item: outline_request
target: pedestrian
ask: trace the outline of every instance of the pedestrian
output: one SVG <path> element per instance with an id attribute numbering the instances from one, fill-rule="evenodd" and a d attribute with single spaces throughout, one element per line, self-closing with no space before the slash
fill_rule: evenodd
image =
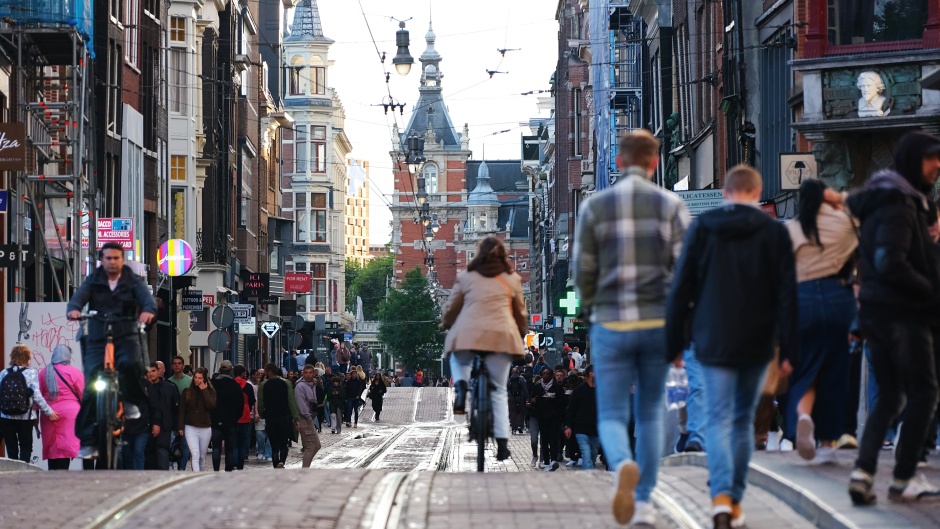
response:
<path id="1" fill-rule="evenodd" d="M 235 381 L 241 389 L 242 397 L 242 412 L 236 424 L 236 436 L 235 469 L 239 470 L 243 470 L 245 460 L 247 459 L 252 430 L 252 410 L 255 404 L 255 391 L 253 385 L 248 381 L 247 374 L 247 370 L 244 365 L 240 364 L 234 366 L 233 372 Z"/>
<path id="2" fill-rule="evenodd" d="M 339 342 L 334 338 L 332 341 L 332 348 L 329 354 L 329 358 L 331 365 L 331 372 L 335 374 L 339 372 L 340 367 L 337 360 L 339 353 Z"/>
<path id="3" fill-rule="evenodd" d="M 38 406 L 51 422 L 57 422 L 60 416 L 48 405 L 41 392 L 37 371 L 29 367 L 32 354 L 28 346 L 19 343 L 12 348 L 10 355 L 10 367 L 0 372 L 0 428 L 9 458 L 29 463 L 31 459 L 33 445 L 32 426 L 37 415 L 34 407 Z"/>
<path id="4" fill-rule="evenodd" d="M 328 402 L 330 410 L 331 422 L 331 434 L 341 433 L 343 425 L 345 421 L 344 415 L 346 408 L 346 393 L 344 385 L 344 378 L 340 375 L 335 375 L 332 380 L 331 386 L 328 391 Z"/>
<path id="5" fill-rule="evenodd" d="M 266 420 L 265 428 L 272 447 L 272 467 L 277 468 L 284 468 L 288 454 L 288 443 L 290 436 L 291 425 L 298 422 L 299 416 L 293 386 L 290 381 L 279 376 L 279 372 L 276 365 L 269 362 L 265 367 L 266 380 L 262 382 L 259 388 L 259 414 Z"/>
<path id="6" fill-rule="evenodd" d="M 379 374 L 376 374 L 371 383 L 367 396 L 372 402 L 372 408 L 374 412 L 374 421 L 379 422 L 383 407 L 384 395 L 386 394 L 387 390 L 383 377 Z"/>
<path id="7" fill-rule="evenodd" d="M 741 508 L 750 458 L 754 445 L 754 423 L 756 406 L 775 347 L 779 341 L 780 377 L 788 376 L 798 351 L 797 331 L 796 278 L 792 243 L 785 227 L 759 208 L 762 185 L 761 175 L 750 166 L 738 165 L 729 170 L 724 181 L 726 204 L 700 215 L 688 232 L 670 296 L 667 319 L 669 360 L 681 366 L 681 353 L 694 341 L 696 358 L 702 365 L 707 413 L 705 431 L 713 521 L 716 529 L 744 526 L 744 514 Z"/>
<path id="8" fill-rule="evenodd" d="M 532 374 L 534 378 L 539 378 L 543 369 L 547 368 L 552 369 L 545 359 L 544 355 L 539 354 L 537 357 L 537 360 L 533 366 Z"/>
<path id="9" fill-rule="evenodd" d="M 562 384 L 557 383 L 551 369 L 544 367 L 539 382 L 535 384 L 533 390 L 530 394 L 530 401 L 537 419 L 540 438 L 540 448 L 542 468 L 546 471 L 556 471 L 559 467 L 561 418 L 564 409 L 561 405 L 564 395 L 564 388 Z"/>
<path id="10" fill-rule="evenodd" d="M 271 446 L 266 431 L 266 423 L 258 411 L 258 393 L 261 381 L 265 379 L 265 373 L 264 369 L 257 369 L 253 378 L 253 388 L 255 395 L 255 404 L 252 410 L 252 414 L 256 439 L 256 459 L 260 461 L 266 460 L 270 461 L 272 458 Z"/>
<path id="11" fill-rule="evenodd" d="M 334 371 L 344 375 L 349 372 L 349 370 L 351 355 L 349 350 L 345 343 L 341 343 L 336 356 L 338 368 Z"/>
<path id="12" fill-rule="evenodd" d="M 940 287 L 940 276 L 928 229 L 929 209 L 927 195 L 933 192 L 940 167 L 940 139 L 922 132 L 910 132 L 901 138 L 894 155 L 895 168 L 873 174 L 863 190 L 851 196 L 847 202 L 850 210 L 860 221 L 859 269 L 861 280 L 859 296 L 859 318 L 861 334 L 866 338 L 879 391 L 877 401 L 865 424 L 857 459 L 850 478 L 849 493 L 856 506 L 875 503 L 873 485 L 881 446 L 891 422 L 899 416 L 905 401 L 904 420 L 897 446 L 893 480 L 888 491 L 889 500 L 911 501 L 940 495 L 940 490 L 916 472 L 931 419 L 937 406 L 938 384 L 931 323 L 937 320 L 937 292 Z"/>
<path id="13" fill-rule="evenodd" d="M 365 375 L 360 366 L 354 366 L 357 368 L 350 372 L 345 384 L 346 396 L 346 427 L 358 428 L 358 424 L 359 412 L 362 401 L 361 395 L 366 390 L 366 384 Z"/>
<path id="14" fill-rule="evenodd" d="M 135 418 L 126 417 L 121 438 L 122 445 L 119 468 L 126 470 L 145 470 L 146 449 L 152 437 L 152 419 L 153 413 L 151 409 L 150 394 L 145 392 L 148 396 L 148 401 L 139 405 L 139 417 Z M 140 385 L 147 388 L 152 385 L 147 378 L 134 379 L 128 378 L 128 383 Z"/>
<path id="15" fill-rule="evenodd" d="M 360 364 L 365 372 L 367 377 L 372 377 L 373 373 L 372 357 L 372 353 L 370 348 L 368 344 L 363 343 L 360 348 L 359 352 L 360 358 Z"/>
<path id="16" fill-rule="evenodd" d="M 309 468 L 313 459 L 321 447 L 314 420 L 318 403 L 314 379 L 316 371 L 313 365 L 306 364 L 302 371 L 302 378 L 297 384 L 294 390 L 299 416 L 297 427 L 302 442 L 302 468 Z"/>
<path id="17" fill-rule="evenodd" d="M 509 261 L 506 247 L 499 237 L 487 236 L 479 242 L 476 255 L 468 264 L 465 272 L 458 274 L 450 295 L 442 311 L 441 328 L 448 329 L 444 351 L 450 354 L 450 366 L 455 389 L 454 414 L 464 414 L 472 363 L 476 355 L 482 355 L 493 389 L 490 396 L 493 413 L 493 434 L 497 443 L 497 460 L 502 461 L 510 457 L 508 442 L 510 434 L 509 408 L 506 384 L 508 380 L 512 361 L 525 355 L 521 339 L 528 333 L 528 316 L 523 295 L 521 279 Z"/>
<path id="18" fill-rule="evenodd" d="M 522 375 L 522 370 L 518 367 L 512 367 L 511 376 L 507 385 L 509 408 L 510 427 L 513 434 L 517 433 L 521 435 L 524 433 L 526 417 L 526 403 L 529 397 L 526 380 Z"/>
<path id="19" fill-rule="evenodd" d="M 540 465 L 539 451 L 540 441 L 540 432 L 537 414 L 535 405 L 536 401 L 532 397 L 535 387 L 541 380 L 541 375 L 536 375 L 526 379 L 527 398 L 526 405 L 526 421 L 527 427 L 530 437 L 530 443 L 532 456 L 530 467 L 535 468 Z"/>
<path id="20" fill-rule="evenodd" d="M 180 399 L 180 403 L 182 403 L 182 394 L 184 390 L 192 385 L 192 376 L 185 374 L 185 362 L 182 356 L 176 355 L 171 359 L 171 369 L 174 374 L 166 380 L 176 385 Z M 176 463 L 178 471 L 184 471 L 187 467 L 191 456 L 189 448 L 188 442 L 181 442 L 182 454 L 182 458 Z M 176 442 L 177 432 L 177 428 L 172 428 L 170 442 L 171 446 Z"/>
<path id="21" fill-rule="evenodd" d="M 316 398 L 317 398 L 317 405 L 315 417 L 316 421 L 316 429 L 318 434 L 322 432 L 322 426 L 325 421 L 325 417 L 326 391 L 324 387 L 322 376 L 317 373 L 314 378 Z"/>
<path id="22" fill-rule="evenodd" d="M 47 462 L 49 470 L 68 470 L 71 460 L 77 456 L 80 446 L 75 431 L 75 423 L 80 408 L 81 398 L 85 385 L 82 371 L 71 365 L 72 350 L 66 345 L 60 344 L 54 348 L 50 364 L 41 370 L 38 377 L 41 396 L 59 417 L 58 421 L 53 422 L 44 414 L 40 414 L 40 430 L 42 434 L 43 457 Z"/>
<path id="23" fill-rule="evenodd" d="M 171 433 L 177 428 L 178 420 L 180 395 L 176 385 L 161 378 L 158 362 L 151 362 L 147 374 L 147 379 L 150 384 L 148 389 L 151 424 L 151 432 L 145 452 L 145 463 L 144 468 L 155 470 L 167 470 L 170 464 L 169 455 L 171 444 Z"/>
<path id="24" fill-rule="evenodd" d="M 185 437 L 192 459 L 192 468 L 194 472 L 200 472 L 206 469 L 205 459 L 212 433 L 212 419 L 211 412 L 216 406 L 216 393 L 208 378 L 208 369 L 199 366 L 194 372 L 190 386 L 183 391 L 180 400 L 180 410 L 177 434 Z"/>
<path id="25" fill-rule="evenodd" d="M 225 471 L 229 472 L 235 469 L 237 462 L 237 424 L 242 415 L 244 407 L 244 393 L 242 387 L 233 379 L 234 367 L 231 361 L 223 360 L 220 365 L 218 374 L 213 380 L 213 384 L 216 394 L 216 405 L 212 412 L 212 456 L 213 468 L 216 472 L 220 471 L 223 448 L 225 453 Z"/>
<path id="26" fill-rule="evenodd" d="M 584 381 L 573 390 L 568 402 L 565 421 L 566 426 L 564 434 L 566 438 L 574 437 L 580 449 L 581 457 L 581 467 L 586 470 L 594 469 L 600 446 L 600 441 L 597 428 L 597 401 L 594 369 L 593 365 L 587 365 L 584 372 Z"/>
<path id="27" fill-rule="evenodd" d="M 655 185 L 650 180 L 659 166 L 660 143 L 649 131 L 637 129 L 620 138 L 616 161 L 620 174 L 615 185 L 597 193 L 582 204 L 576 225 L 572 269 L 583 315 L 592 322 L 590 333 L 596 377 L 598 412 L 598 430 L 606 459 L 615 472 L 615 492 L 612 503 L 614 518 L 619 524 L 655 524 L 655 511 L 650 502 L 650 496 L 656 484 L 664 435 L 664 386 L 669 364 L 665 361 L 664 316 L 669 284 L 689 220 L 688 212 L 678 196 Z M 636 463 L 630 448 L 630 424 L 635 417 L 637 444 Z M 631 399 L 629 387 L 636 385 L 635 398 Z"/>
<path id="28" fill-rule="evenodd" d="M 794 443 L 800 456 L 817 464 L 834 463 L 835 445 L 844 432 L 847 394 L 849 389 L 850 355 L 846 353 L 848 336 L 856 313 L 856 305 L 851 283 L 855 263 L 853 257 L 858 243 L 855 222 L 841 206 L 833 207 L 825 202 L 824 197 L 841 201 L 839 194 L 827 188 L 820 179 L 807 179 L 800 185 L 798 200 L 798 217 L 785 223 L 792 241 L 796 265 L 799 318 L 799 341 L 800 361 L 790 378 L 784 431 L 787 438 Z M 772 404 L 773 394 L 763 397 Z M 821 446 L 817 452 L 817 439 Z"/>
<path id="29" fill-rule="evenodd" d="M 415 379 L 411 377 L 410 373 L 406 371 L 405 376 L 400 378 L 398 384 L 401 387 L 415 387 Z"/>

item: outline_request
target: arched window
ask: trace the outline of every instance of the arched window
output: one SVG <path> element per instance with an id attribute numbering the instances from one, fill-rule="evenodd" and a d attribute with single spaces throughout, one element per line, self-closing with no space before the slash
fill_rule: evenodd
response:
<path id="1" fill-rule="evenodd" d="M 423 175 L 425 179 L 426 189 L 429 194 L 438 192 L 438 168 L 436 164 L 432 163 L 428 163 L 424 166 Z"/>
<path id="2" fill-rule="evenodd" d="M 306 72 L 306 67 L 304 59 L 299 55 L 292 57 L 288 71 L 288 86 L 290 95 L 302 95 L 307 93 L 307 86 L 309 85 L 308 76 Z"/>

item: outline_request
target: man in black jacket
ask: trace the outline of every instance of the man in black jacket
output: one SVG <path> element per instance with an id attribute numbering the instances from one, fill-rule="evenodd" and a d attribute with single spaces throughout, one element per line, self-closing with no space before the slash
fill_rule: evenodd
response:
<path id="1" fill-rule="evenodd" d="M 760 173 L 750 167 L 739 165 L 727 172 L 724 190 L 727 204 L 700 215 L 687 233 L 668 304 L 666 328 L 670 361 L 681 364 L 681 355 L 691 341 L 695 343 L 696 355 L 702 366 L 707 406 L 705 433 L 715 529 L 744 525 L 740 503 L 743 498 L 749 461 L 753 447 L 753 425 L 758 395 L 778 341 L 780 346 L 781 376 L 788 376 L 797 354 L 797 317 L 795 261 L 791 241 L 786 228 L 759 208 L 762 184 Z"/>
<path id="2" fill-rule="evenodd" d="M 152 434 L 148 444 L 144 468 L 152 470 L 168 470 L 169 464 L 170 434 L 178 423 L 179 403 L 179 393 L 176 385 L 164 380 L 159 375 L 159 367 L 157 362 L 151 362 L 147 377 L 151 385 L 149 391 Z"/>
<path id="3" fill-rule="evenodd" d="M 244 404 L 243 390 L 233 377 L 234 366 L 230 360 L 223 360 L 220 365 L 218 376 L 212 380 L 216 393 L 216 407 L 211 411 L 212 423 L 212 453 L 213 467 L 216 472 L 220 471 L 223 443 L 225 452 L 225 471 L 229 472 L 234 470 L 237 465 L 236 457 L 237 449 L 237 422 L 242 415 Z"/>
<path id="4" fill-rule="evenodd" d="M 895 169 L 878 172 L 869 179 L 864 189 L 848 199 L 850 210 L 861 220 L 859 255 L 861 286 L 859 294 L 859 326 L 869 345 L 873 370 L 879 386 L 878 399 L 866 423 L 849 487 L 850 496 L 855 504 L 864 505 L 876 502 L 872 486 L 880 449 L 888 427 L 900 413 L 906 397 L 904 424 L 897 447 L 893 481 L 888 492 L 889 500 L 913 501 L 930 496 L 940 496 L 940 491 L 915 472 L 927 434 L 928 424 L 937 405 L 938 385 L 930 324 L 937 319 L 940 281 L 936 259 L 930 248 L 927 194 L 933 190 L 940 170 L 940 138 L 913 131 L 902 138 L 895 153 Z"/>
<path id="5" fill-rule="evenodd" d="M 528 390 L 526 380 L 522 375 L 519 367 L 513 367 L 511 376 L 507 385 L 508 397 L 509 414 L 512 432 L 514 434 L 523 434 L 526 420 L 526 402 L 528 399 Z"/>
<path id="6" fill-rule="evenodd" d="M 576 386 L 570 397 L 566 412 L 566 428 L 564 432 L 567 439 L 574 435 L 580 449 L 583 470 L 595 469 L 595 462 L 599 452 L 600 444 L 597 427 L 597 405 L 594 366 L 589 364 L 584 371 L 584 381 Z"/>

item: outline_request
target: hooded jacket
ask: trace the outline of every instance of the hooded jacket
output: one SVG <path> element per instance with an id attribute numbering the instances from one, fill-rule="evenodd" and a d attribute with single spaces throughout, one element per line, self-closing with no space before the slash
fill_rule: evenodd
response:
<path id="1" fill-rule="evenodd" d="M 122 319 L 112 323 L 113 337 L 122 337 L 137 333 L 137 324 L 135 320 L 140 312 L 157 313 L 156 301 L 147 285 L 142 278 L 133 273 L 129 266 L 124 264 L 116 288 L 112 291 L 109 285 L 107 274 L 101 266 L 94 270 L 91 274 L 74 293 L 67 306 L 67 311 L 81 311 L 85 304 L 89 304 L 89 310 L 98 311 L 98 317 L 89 319 L 87 337 L 90 342 L 103 343 L 107 340 L 107 325 L 102 319 L 108 316 Z"/>
<path id="2" fill-rule="evenodd" d="M 229 375 L 221 374 L 212 380 L 216 393 L 216 405 L 211 413 L 213 426 L 222 428 L 235 427 L 243 413 L 244 405 L 244 393 L 242 387 Z"/>
<path id="3" fill-rule="evenodd" d="M 847 202 L 852 213 L 860 220 L 859 271 L 861 280 L 859 317 L 863 320 L 906 321 L 928 321 L 936 312 L 940 280 L 936 260 L 930 249 L 931 242 L 927 228 L 926 197 L 898 172 L 887 170 L 874 174 L 863 190 L 850 196 Z"/>
<path id="4" fill-rule="evenodd" d="M 798 354 L 798 331 L 795 264 L 791 240 L 785 226 L 757 208 L 750 205 L 730 203 L 700 215 L 687 234 L 668 303 L 666 328 L 669 360 L 674 360 L 691 342 L 695 343 L 697 357 L 702 364 L 735 367 L 767 365 L 774 356 L 774 346 L 779 342 L 781 360 L 788 359 L 795 365 Z"/>

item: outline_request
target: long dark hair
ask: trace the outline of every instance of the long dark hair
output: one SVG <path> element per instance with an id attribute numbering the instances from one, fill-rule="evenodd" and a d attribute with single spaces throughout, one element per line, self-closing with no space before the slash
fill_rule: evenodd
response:
<path id="1" fill-rule="evenodd" d="M 823 202 L 824 193 L 827 187 L 825 183 L 817 179 L 807 179 L 800 184 L 798 200 L 798 219 L 803 233 L 810 241 L 822 246 L 819 236 L 817 221 L 817 217 L 821 206 Z"/>
<path id="2" fill-rule="evenodd" d="M 476 271 L 486 277 L 494 277 L 502 273 L 513 274 L 513 268 L 508 259 L 506 247 L 500 238 L 493 236 L 486 236 L 479 244 L 476 255 L 468 264 L 467 271 Z"/>

